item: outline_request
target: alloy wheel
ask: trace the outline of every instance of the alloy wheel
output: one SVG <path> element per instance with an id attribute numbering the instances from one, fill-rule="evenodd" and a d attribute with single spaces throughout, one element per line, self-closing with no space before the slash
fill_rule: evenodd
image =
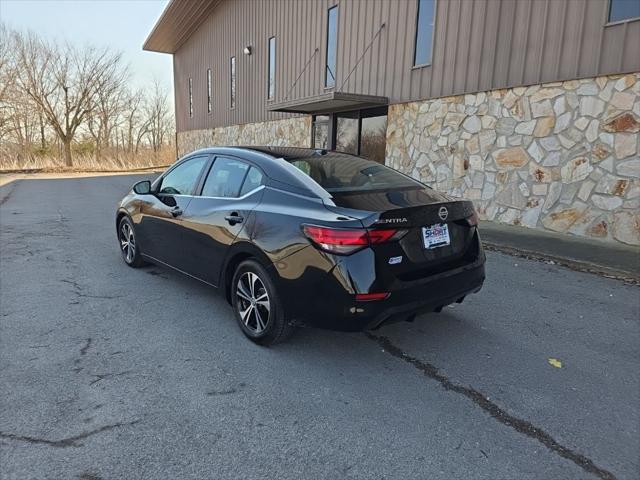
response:
<path id="1" fill-rule="evenodd" d="M 264 284 L 257 274 L 250 272 L 246 272 L 238 280 L 236 291 L 236 304 L 241 320 L 250 332 L 256 335 L 261 334 L 268 326 L 270 315 L 270 299 Z"/>
<path id="2" fill-rule="evenodd" d="M 121 248 L 124 256 L 127 263 L 132 263 L 135 257 L 136 250 L 135 239 L 134 235 L 133 230 L 129 223 L 123 221 L 121 228 L 120 234 L 120 238 Z"/>

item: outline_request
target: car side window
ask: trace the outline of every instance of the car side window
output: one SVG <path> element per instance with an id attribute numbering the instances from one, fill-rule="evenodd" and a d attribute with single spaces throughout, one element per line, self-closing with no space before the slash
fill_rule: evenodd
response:
<path id="1" fill-rule="evenodd" d="M 263 175 L 257 168 L 252 166 L 247 174 L 243 184 L 240 193 L 240 197 L 254 190 L 259 187 L 263 184 Z"/>
<path id="2" fill-rule="evenodd" d="M 233 198 L 238 196 L 249 167 L 247 163 L 235 159 L 222 157 L 217 157 L 209 172 L 204 184 L 202 192 L 202 196 L 213 197 L 229 197 Z"/>
<path id="3" fill-rule="evenodd" d="M 192 195 L 201 171 L 207 161 L 207 156 L 200 156 L 188 160 L 171 170 L 162 180 L 159 192 L 160 194 L 175 195 Z"/>

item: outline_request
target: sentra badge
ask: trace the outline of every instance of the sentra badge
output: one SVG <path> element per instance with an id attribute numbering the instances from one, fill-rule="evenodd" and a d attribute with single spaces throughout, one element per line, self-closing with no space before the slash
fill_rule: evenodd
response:
<path id="1" fill-rule="evenodd" d="M 377 220 L 376 224 L 377 223 L 393 224 L 394 223 L 405 223 L 408 221 L 407 218 L 403 217 L 401 218 L 395 218 L 381 219 Z"/>

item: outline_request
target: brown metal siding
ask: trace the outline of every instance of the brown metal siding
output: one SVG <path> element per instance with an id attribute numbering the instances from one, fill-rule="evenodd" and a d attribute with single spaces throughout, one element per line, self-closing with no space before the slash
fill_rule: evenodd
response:
<path id="1" fill-rule="evenodd" d="M 276 36 L 276 103 L 292 99 L 324 93 L 324 72 L 328 9 L 338 3 L 338 52 L 336 78 L 336 90 L 388 97 L 394 103 L 522 85 L 640 70 L 640 20 L 606 26 L 608 0 L 437 0 L 432 59 L 432 66 L 412 68 L 418 0 L 222 0 L 174 54 L 176 120 L 178 131 L 271 120 L 290 116 L 266 111 L 268 38 Z M 230 56 L 235 56 L 237 64 L 237 108 L 229 109 Z M 206 114 L 206 69 L 211 67 L 213 82 L 213 113 Z M 386 26 L 343 86 L 344 81 L 382 24 Z M 194 117 L 188 118 L 188 77 L 193 77 Z M 293 84 L 311 57 L 311 61 L 293 90 Z M 253 47 L 252 55 L 246 56 L 242 51 L 247 44 Z"/>

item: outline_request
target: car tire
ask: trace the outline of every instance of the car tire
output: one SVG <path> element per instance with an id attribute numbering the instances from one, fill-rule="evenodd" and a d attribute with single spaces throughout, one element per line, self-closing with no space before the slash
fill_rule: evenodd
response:
<path id="1" fill-rule="evenodd" d="M 120 221 L 118 227 L 118 238 L 121 252 L 123 259 L 127 265 L 133 268 L 137 268 L 142 266 L 145 264 L 138 244 L 133 224 L 130 218 L 125 216 Z"/>
<path id="2" fill-rule="evenodd" d="M 263 346 L 273 345 L 284 341 L 292 334 L 294 327 L 286 321 L 281 302 L 274 283 L 266 269 L 261 264 L 254 260 L 245 260 L 236 268 L 231 284 L 231 299 L 235 315 L 242 332 L 252 341 Z"/>

